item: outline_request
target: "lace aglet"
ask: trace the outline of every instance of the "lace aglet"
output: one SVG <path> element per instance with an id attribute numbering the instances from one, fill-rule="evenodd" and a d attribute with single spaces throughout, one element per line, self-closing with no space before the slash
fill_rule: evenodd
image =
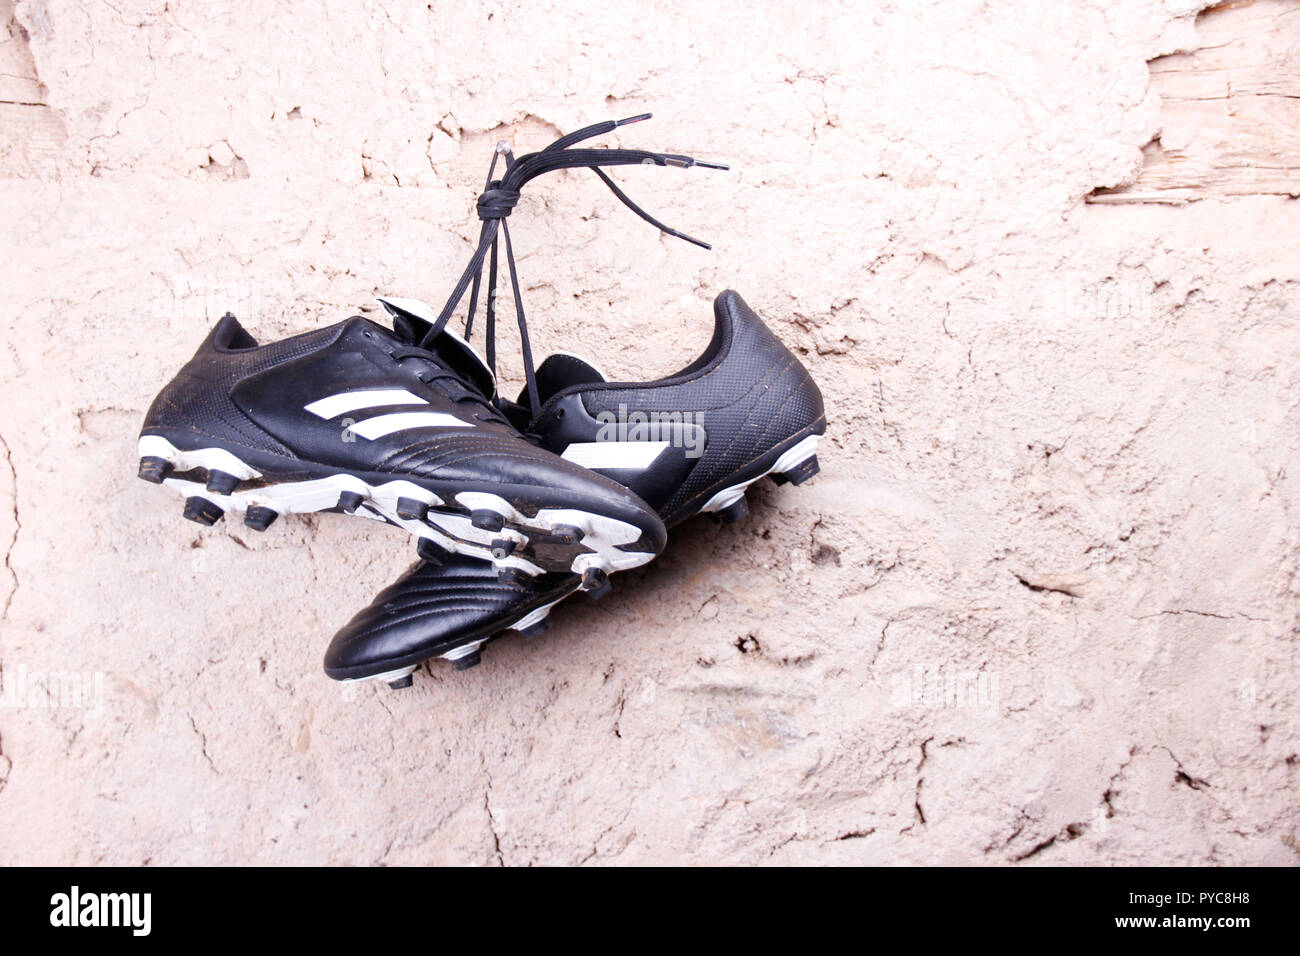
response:
<path id="1" fill-rule="evenodd" d="M 667 234 L 686 241 L 711 252 L 712 246 L 708 243 L 671 228 L 664 228 L 663 231 Z"/>
<path id="2" fill-rule="evenodd" d="M 515 164 L 515 158 L 509 143 L 503 140 L 498 142 L 495 148 L 495 152 L 503 156 L 508 170 Z"/>
<path id="3" fill-rule="evenodd" d="M 698 160 L 689 156 L 674 154 L 659 154 L 665 165 L 681 168 L 689 168 L 695 166 L 712 169 L 723 170 L 729 170 L 729 166 Z"/>
<path id="4" fill-rule="evenodd" d="M 615 127 L 619 127 L 648 120 L 652 118 L 653 113 L 645 113 L 615 121 Z"/>

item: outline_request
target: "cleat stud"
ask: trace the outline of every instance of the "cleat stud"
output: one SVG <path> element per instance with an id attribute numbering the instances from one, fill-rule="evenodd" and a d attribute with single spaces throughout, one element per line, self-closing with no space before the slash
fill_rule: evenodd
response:
<path id="1" fill-rule="evenodd" d="M 264 506 L 254 506 L 247 509 L 244 518 L 245 526 L 255 531 L 264 532 L 279 516 L 279 512 L 272 508 Z"/>
<path id="2" fill-rule="evenodd" d="M 424 521 L 427 516 L 429 509 L 429 505 L 419 500 L 405 497 L 399 497 L 396 504 L 396 512 L 399 518 L 406 520 Z"/>
<path id="3" fill-rule="evenodd" d="M 499 513 L 485 509 L 478 509 L 471 512 L 471 522 L 474 527 L 493 532 L 501 531 L 504 526 L 504 518 Z"/>
<path id="4" fill-rule="evenodd" d="M 388 686 L 393 689 L 398 690 L 408 688 L 413 685 L 413 675 L 409 673 L 399 678 L 388 682 Z"/>
<path id="5" fill-rule="evenodd" d="M 779 484 L 789 483 L 793 485 L 798 486 L 819 473 L 820 469 L 816 454 L 815 454 L 779 476 L 773 475 L 774 480 Z"/>
<path id="6" fill-rule="evenodd" d="M 607 574 L 599 568 L 588 568 L 582 573 L 582 589 L 592 600 L 599 600 L 609 593 L 611 586 Z"/>
<path id="7" fill-rule="evenodd" d="M 584 530 L 575 526 L 565 525 L 557 525 L 553 530 L 554 539 L 559 543 L 568 545 L 578 543 L 584 538 L 585 534 Z"/>
<path id="8" fill-rule="evenodd" d="M 154 456 L 147 456 L 140 459 L 139 464 L 138 477 L 151 483 L 161 484 L 172 471 L 172 464 L 165 459 Z"/>
<path id="9" fill-rule="evenodd" d="M 364 496 L 355 492 L 346 491 L 341 493 L 338 500 L 337 507 L 345 513 L 349 514 L 353 514 L 364 501 Z"/>
<path id="10" fill-rule="evenodd" d="M 453 660 L 455 670 L 460 671 L 475 667 L 481 663 L 481 652 L 477 649 L 469 653 Z"/>
<path id="11" fill-rule="evenodd" d="M 526 585 L 529 580 L 529 576 L 518 568 L 509 567 L 498 570 L 497 575 L 497 579 L 500 584 L 510 586 L 512 585 L 522 587 Z"/>
<path id="12" fill-rule="evenodd" d="M 727 525 L 734 523 L 746 517 L 749 512 L 745 497 L 743 495 L 730 505 L 712 513 L 712 517 L 718 524 Z"/>
<path id="13" fill-rule="evenodd" d="M 547 632 L 550 628 L 550 620 L 544 617 L 543 619 L 530 626 L 518 630 L 518 632 L 525 640 L 529 641 Z"/>
<path id="14" fill-rule="evenodd" d="M 517 543 L 509 539 L 495 539 L 491 545 L 491 555 L 496 560 L 503 560 L 509 557 L 514 551 Z"/>
<path id="15" fill-rule="evenodd" d="M 206 487 L 207 491 L 224 496 L 230 495 L 235 489 L 239 483 L 239 479 L 234 475 L 217 470 L 210 470 Z"/>
<path id="16" fill-rule="evenodd" d="M 452 552 L 442 547 L 431 539 L 422 537 L 417 540 L 417 552 L 420 558 L 431 563 L 440 564 L 452 555 Z"/>
<path id="17" fill-rule="evenodd" d="M 223 509 L 218 505 L 205 498 L 198 496 L 193 496 L 186 499 L 183 514 L 184 518 L 206 526 L 213 526 L 224 514 Z"/>

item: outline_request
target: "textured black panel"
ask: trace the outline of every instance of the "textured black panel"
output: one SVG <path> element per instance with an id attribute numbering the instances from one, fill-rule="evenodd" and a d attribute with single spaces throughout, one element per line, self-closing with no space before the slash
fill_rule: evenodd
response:
<path id="1" fill-rule="evenodd" d="M 554 416 L 564 397 L 578 394 L 592 418 L 602 413 L 618 415 L 621 406 L 629 412 L 701 412 L 708 439 L 706 450 L 674 492 L 657 510 L 669 525 L 689 515 L 701 498 L 731 484 L 735 475 L 792 437 L 806 431 L 824 432 L 824 407 L 820 391 L 799 359 L 774 335 L 736 292 L 727 290 L 715 302 L 715 335 L 704 355 L 680 374 L 653 382 L 581 384 L 562 389 L 545 405 L 531 428 L 552 449 L 560 452 L 569 441 L 594 440 L 594 436 L 579 439 L 573 432 L 573 415 L 567 420 Z"/>
<path id="2" fill-rule="evenodd" d="M 229 315 L 220 320 L 189 362 L 158 394 L 146 415 L 145 428 L 178 429 L 243 445 L 274 454 L 290 454 L 287 447 L 252 421 L 230 401 L 230 395 L 236 384 L 247 377 L 327 348 L 337 340 L 344 328 L 343 323 L 262 346 L 230 348 L 230 342 L 253 343 L 234 317 Z"/>

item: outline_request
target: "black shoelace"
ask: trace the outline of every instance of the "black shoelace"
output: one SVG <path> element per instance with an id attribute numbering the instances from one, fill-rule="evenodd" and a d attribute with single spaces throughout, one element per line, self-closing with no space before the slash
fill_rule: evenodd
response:
<path id="1" fill-rule="evenodd" d="M 519 331 L 529 402 L 534 413 L 540 408 L 540 398 L 510 235 L 506 220 L 519 200 L 522 187 L 536 177 L 561 168 L 590 168 L 625 206 L 662 232 L 708 249 L 712 246 L 663 224 L 632 201 L 601 167 L 644 165 L 729 169 L 724 165 L 702 162 L 688 156 L 629 149 L 593 148 L 572 149 L 575 144 L 610 132 L 619 127 L 651 118 L 649 113 L 616 121 L 605 121 L 562 136 L 542 150 L 515 158 L 504 144 L 499 144 L 491 163 L 484 192 L 477 199 L 477 213 L 482 222 L 479 243 L 469 263 L 437 319 L 419 343 L 426 349 L 443 330 L 468 289 L 470 293 L 465 335 L 470 339 L 479 299 L 485 262 L 488 270 L 485 316 L 486 358 L 494 376 L 496 372 L 495 324 L 495 294 L 498 272 L 498 240 L 503 236 Z M 498 180 L 493 179 L 498 159 L 504 154 L 507 172 Z"/>
<path id="2" fill-rule="evenodd" d="M 473 414 L 478 421 L 508 423 L 507 419 L 490 399 L 473 387 L 467 384 L 461 372 L 448 367 L 443 361 L 421 346 L 405 345 L 394 349 L 391 354 L 394 360 L 400 362 L 410 359 L 420 360 L 425 366 L 425 370 L 419 374 L 419 380 L 427 385 L 436 385 L 455 402 L 478 406 L 479 410 Z"/>

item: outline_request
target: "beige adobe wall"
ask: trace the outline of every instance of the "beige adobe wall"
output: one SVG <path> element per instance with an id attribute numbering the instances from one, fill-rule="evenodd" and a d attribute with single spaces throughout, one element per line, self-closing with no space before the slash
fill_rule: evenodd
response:
<path id="1" fill-rule="evenodd" d="M 1198 0 L 887 4 L 440 3 L 0 0 L 0 321 L 1 540 L 5 545 L 0 660 L 7 692 L 58 683 L 59 699 L 12 698 L 0 710 L 0 863 L 828 863 L 1297 863 L 1297 646 L 1300 534 L 1300 207 L 1297 202 L 1300 4 L 1266 0 L 1202 14 Z M 442 301 L 478 233 L 471 204 L 498 139 L 526 151 L 591 120 L 655 111 L 617 139 L 732 162 L 734 171 L 624 170 L 617 178 L 657 216 L 716 245 L 711 254 L 658 235 L 577 171 L 534 184 L 512 219 L 537 348 L 589 353 L 619 377 L 660 376 L 689 361 L 709 338 L 711 297 L 734 286 L 800 351 L 825 392 L 832 422 L 820 477 L 801 488 L 760 486 L 741 525 L 687 525 L 656 564 L 624 575 L 603 603 L 563 607 L 545 638 L 494 643 L 477 670 L 422 673 L 411 690 L 345 689 L 323 677 L 319 658 L 332 632 L 413 558 L 403 535 L 336 515 L 282 521 L 265 535 L 182 522 L 179 502 L 135 478 L 134 438 L 148 401 L 228 307 L 267 340 L 372 309 L 376 292 Z"/>

